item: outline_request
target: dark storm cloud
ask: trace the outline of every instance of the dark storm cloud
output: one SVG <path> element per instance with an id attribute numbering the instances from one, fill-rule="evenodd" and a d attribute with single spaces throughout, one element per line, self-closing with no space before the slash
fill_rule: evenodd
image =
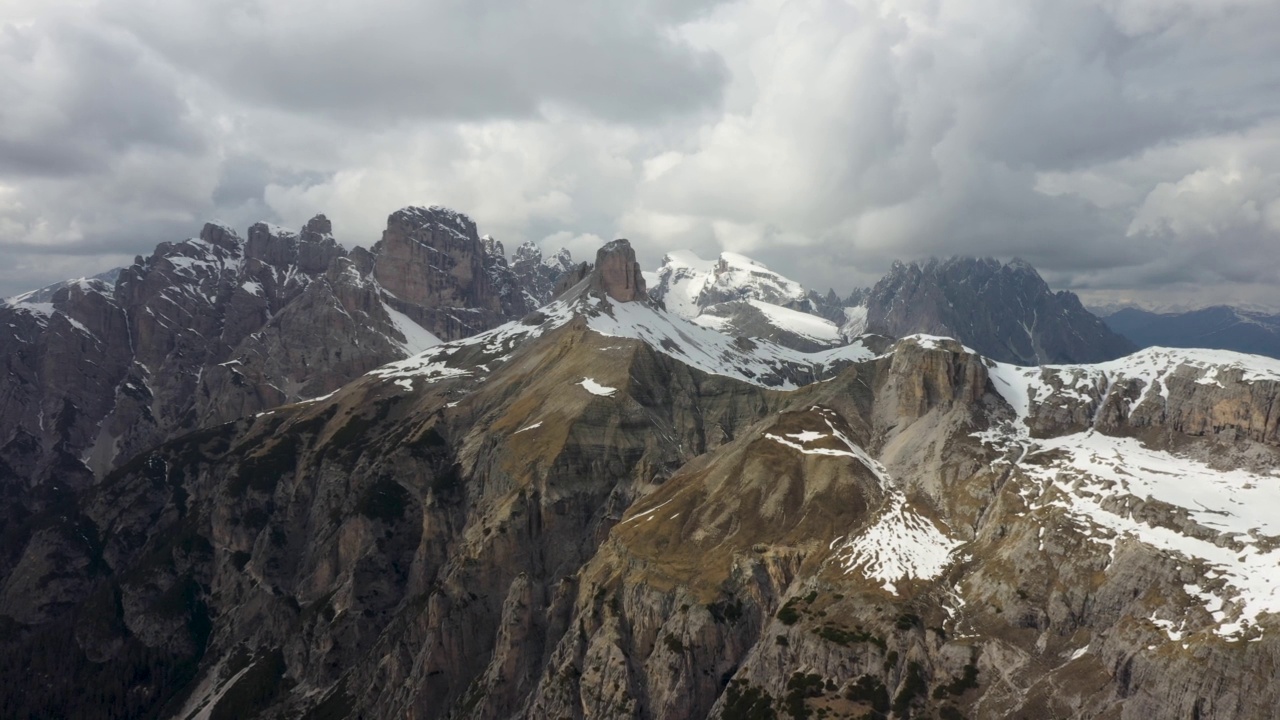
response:
<path id="1" fill-rule="evenodd" d="M 0 177 L 63 176 L 103 169 L 118 155 L 135 148 L 153 148 L 196 154 L 204 142 L 168 72 L 147 58 L 129 39 L 107 29 L 56 21 L 43 28 L 0 27 L 0 131 Z"/>
<path id="2" fill-rule="evenodd" d="M 511 247 L 527 239 L 588 254 L 602 237 L 628 235 L 648 265 L 673 248 L 741 251 L 815 287 L 845 290 L 872 280 L 894 260 L 965 254 L 1024 257 L 1057 286 L 1133 297 L 1201 294 L 1218 302 L 1234 294 L 1280 306 L 1280 70 L 1280 5 L 1271 0 L 1079 0 L 790 0 L 489 3 L 454 0 L 331 2 L 148 0 L 77 1 L 9 0 L 17 10 L 0 10 L 0 258 L 0 295 L 57 279 L 83 258 L 82 274 L 106 269 L 109 258 L 147 251 L 156 241 L 193 234 L 212 216 L 242 228 L 259 218 L 294 226 L 323 211 L 347 245 L 375 241 L 388 214 L 402 204 L 454 204 Z"/>

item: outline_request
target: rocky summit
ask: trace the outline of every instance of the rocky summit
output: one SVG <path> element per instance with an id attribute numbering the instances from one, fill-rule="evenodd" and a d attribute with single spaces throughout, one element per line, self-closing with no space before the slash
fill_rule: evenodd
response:
<path id="1" fill-rule="evenodd" d="M 987 356 L 1005 362 L 1024 364 L 1096 362 L 1115 359 L 1137 348 L 1084 308 L 1076 294 L 1064 291 L 1053 293 L 1033 267 L 1019 259 L 1005 264 L 993 259 L 957 257 L 920 263 L 895 263 L 888 274 L 871 289 L 866 300 L 866 330 L 896 336 L 912 333 L 925 333 L 954 337 Z"/>
<path id="2" fill-rule="evenodd" d="M 812 350 L 717 330 L 655 298 L 627 240 L 606 244 L 591 265 L 560 262 L 559 297 L 502 324 L 504 303 L 546 296 L 551 283 L 523 251 L 511 263 L 462 216 L 415 210 L 398 213 L 373 251 L 342 250 L 319 219 L 301 233 L 255 225 L 246 241 L 216 225 L 125 270 L 112 290 L 90 280 L 56 289 L 46 306 L 5 309 L 23 348 L 8 352 L 4 486 L 8 504 L 0 572 L 0 717 L 212 718 L 1268 718 L 1280 702 L 1272 669 L 1280 658 L 1280 363 L 1227 351 L 1150 349 L 1110 361 L 1042 366 L 1010 364 L 948 337 L 870 335 Z M 119 458 L 99 477 L 63 482 L 81 458 Z M 470 335 L 417 348 L 427 330 Z M 900 273 L 923 292 L 932 269 Z M 541 277 L 508 294 L 502 279 Z M 986 266 L 994 284 L 1019 268 Z M 1030 322 L 1029 349 L 1049 343 Z M 475 312 L 446 321 L 447 310 L 469 304 Z"/>

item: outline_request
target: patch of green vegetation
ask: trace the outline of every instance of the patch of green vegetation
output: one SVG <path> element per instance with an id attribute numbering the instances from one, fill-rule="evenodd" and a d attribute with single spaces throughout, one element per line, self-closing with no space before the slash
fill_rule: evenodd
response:
<path id="1" fill-rule="evenodd" d="M 386 419 L 395 405 L 399 402 L 399 398 L 387 398 L 374 402 L 372 413 L 352 415 L 345 424 L 334 433 L 326 444 L 327 454 L 331 454 L 338 463 L 348 468 L 353 467 L 365 451 L 373 445 L 369 436 L 372 429 Z"/>
<path id="2" fill-rule="evenodd" d="M 918 662 L 913 661 L 908 664 L 908 668 L 903 686 L 894 700 L 892 707 L 894 714 L 904 718 L 909 717 L 909 710 L 915 699 L 927 695 L 927 683 L 923 668 Z"/>
<path id="3" fill-rule="evenodd" d="M 809 673 L 796 672 L 789 679 L 787 685 L 787 692 L 783 699 L 783 709 L 789 716 L 798 720 L 803 720 L 810 717 L 813 712 L 807 707 L 806 698 L 819 697 L 823 694 L 826 684 L 821 675 Z"/>
<path id="4" fill-rule="evenodd" d="M 776 645 L 785 647 L 789 646 L 789 642 L 788 638 L 784 635 L 777 635 L 775 639 Z"/>
<path id="5" fill-rule="evenodd" d="M 918 615 L 910 613 L 903 613 L 896 618 L 895 622 L 895 626 L 898 630 L 907 631 L 917 628 L 923 627 L 922 621 Z"/>
<path id="6" fill-rule="evenodd" d="M 726 690 L 726 700 L 722 716 L 722 720 L 776 720 L 777 714 L 773 707 L 773 698 L 761 688 L 751 685 L 742 680 L 732 680 Z"/>
<path id="7" fill-rule="evenodd" d="M 448 442 L 434 425 L 425 430 L 413 441 L 408 445 L 410 449 L 414 451 L 415 456 L 422 458 L 448 448 Z"/>
<path id="8" fill-rule="evenodd" d="M 338 405 L 331 405 L 314 417 L 295 422 L 290 428 L 290 433 L 297 435 L 305 435 L 313 439 L 336 414 L 338 409 Z"/>
<path id="9" fill-rule="evenodd" d="M 854 630 L 827 624 L 815 629 L 815 633 L 824 639 L 843 646 L 848 646 L 855 643 L 870 643 L 885 651 L 887 644 L 884 639 L 875 636 L 859 628 Z"/>
<path id="10" fill-rule="evenodd" d="M 433 474 L 429 487 L 436 495 L 450 495 L 463 487 L 463 475 L 461 462 L 437 469 Z"/>
<path id="11" fill-rule="evenodd" d="M 940 720 L 967 720 L 961 712 L 951 705 L 944 705 L 939 711 L 939 716 Z"/>
<path id="12" fill-rule="evenodd" d="M 247 457 L 241 462 L 237 472 L 227 483 L 227 492 L 234 497 L 243 497 L 249 489 L 265 495 L 273 493 L 281 477 L 296 470 L 299 443 L 296 435 L 288 434 L 276 438 L 274 442 L 258 452 Z"/>
<path id="13" fill-rule="evenodd" d="M 953 679 L 950 683 L 938 686 L 933 693 L 934 698 L 942 698 L 947 695 L 958 696 L 964 694 L 967 690 L 979 687 L 977 680 L 978 670 L 975 664 L 971 662 L 965 666 L 961 677 Z"/>
<path id="14" fill-rule="evenodd" d="M 177 468 L 190 467 L 220 457 L 230 449 L 231 440 L 239 430 L 237 422 L 228 422 L 223 424 L 201 429 L 176 439 L 172 444 L 177 458 L 174 464 Z"/>
<path id="15" fill-rule="evenodd" d="M 794 606 L 798 598 L 792 598 L 786 602 L 776 615 L 777 619 L 784 624 L 790 626 L 795 624 L 800 618 L 800 611 Z"/>
<path id="16" fill-rule="evenodd" d="M 889 691 L 880 678 L 870 675 L 862 675 L 846 689 L 845 696 L 848 700 L 869 704 L 872 709 L 872 717 L 886 717 L 891 705 Z"/>
<path id="17" fill-rule="evenodd" d="M 744 615 L 744 609 L 740 600 L 735 599 L 732 601 L 725 600 L 707 604 L 705 607 L 717 622 L 722 623 L 736 624 Z"/>
<path id="18" fill-rule="evenodd" d="M 388 476 L 382 476 L 365 491 L 356 507 L 357 512 L 371 519 L 392 523 L 402 518 L 410 501 L 409 491 Z"/>
<path id="19" fill-rule="evenodd" d="M 683 654 L 686 650 L 686 648 L 680 640 L 674 634 L 668 633 L 664 638 L 664 643 L 671 652 L 678 654 Z"/>
<path id="20" fill-rule="evenodd" d="M 897 651 L 890 651 L 887 655 L 883 664 L 883 669 L 886 674 L 898 666 L 899 659 L 899 655 Z"/>

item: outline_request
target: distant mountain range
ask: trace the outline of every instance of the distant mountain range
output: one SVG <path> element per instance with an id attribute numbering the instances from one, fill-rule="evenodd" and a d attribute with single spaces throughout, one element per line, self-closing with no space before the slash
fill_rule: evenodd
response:
<path id="1" fill-rule="evenodd" d="M 843 300 L 832 291 L 822 296 L 746 257 L 723 252 L 717 260 L 706 261 L 687 251 L 666 254 L 658 271 L 648 276 L 652 296 L 677 314 L 723 332 L 770 339 L 782 345 L 810 351 L 842 344 L 868 331 L 893 338 L 922 333 L 955 338 L 990 358 L 1023 365 L 1100 361 L 1117 358 L 1136 349 L 1133 344 L 1116 334 L 1086 309 L 1072 292 L 1053 292 L 1030 265 L 1018 259 L 1004 265 L 997 260 L 959 257 L 922 263 L 897 263 L 873 288 L 856 290 Z"/>
<path id="2" fill-rule="evenodd" d="M 1166 347 L 1223 349 L 1280 358 L 1280 314 L 1225 306 L 1215 306 L 1187 312 L 1153 312 L 1131 307 L 1099 312 L 1104 321 L 1111 329 L 1127 338 L 1139 347 L 1162 346 Z"/>

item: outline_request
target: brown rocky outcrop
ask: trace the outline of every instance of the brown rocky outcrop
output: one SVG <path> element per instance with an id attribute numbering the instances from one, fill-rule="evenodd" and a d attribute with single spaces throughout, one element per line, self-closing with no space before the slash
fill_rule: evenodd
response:
<path id="1" fill-rule="evenodd" d="M 644 279 L 634 251 L 626 239 L 619 239 L 606 244 L 597 251 L 596 262 L 592 271 L 595 277 L 595 287 L 612 299 L 622 302 L 629 302 L 648 298 Z"/>
<path id="2" fill-rule="evenodd" d="M 391 215 L 381 240 L 371 249 L 376 258 L 373 275 L 377 282 L 402 304 L 400 308 L 442 339 L 457 339 L 490 328 L 504 321 L 501 299 L 485 266 L 486 253 L 477 233 L 475 223 L 465 215 L 439 207 L 423 208 L 404 208 Z M 414 307 L 430 310 L 424 313 L 412 313 Z"/>

